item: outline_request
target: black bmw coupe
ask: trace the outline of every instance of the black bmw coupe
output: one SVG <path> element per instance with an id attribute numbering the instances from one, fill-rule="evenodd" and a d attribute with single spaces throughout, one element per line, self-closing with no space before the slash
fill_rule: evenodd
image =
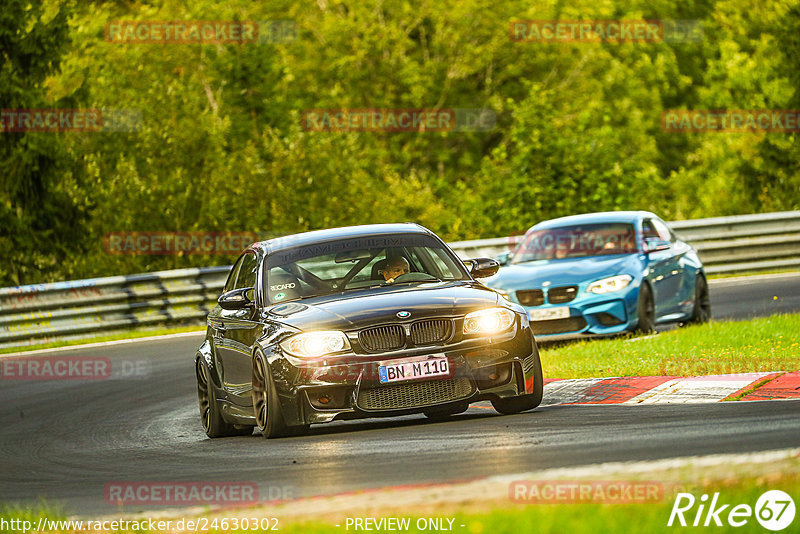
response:
<path id="1" fill-rule="evenodd" d="M 209 437 L 250 434 L 255 426 L 267 438 L 300 434 L 312 424 L 347 419 L 422 413 L 435 419 L 467 411 L 470 403 L 489 399 L 496 410 L 506 415 L 532 409 L 541 403 L 544 381 L 538 351 L 525 310 L 475 280 L 493 275 L 499 266 L 495 260 L 484 258 L 462 261 L 438 236 L 417 224 L 380 224 L 315 231 L 255 243 L 244 251 L 233 266 L 217 305 L 208 315 L 206 338 L 196 353 L 195 362 L 202 426 Z"/>

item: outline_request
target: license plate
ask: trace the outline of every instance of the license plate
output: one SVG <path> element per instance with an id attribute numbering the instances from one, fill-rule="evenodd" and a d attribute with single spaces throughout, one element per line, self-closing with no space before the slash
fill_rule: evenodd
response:
<path id="1" fill-rule="evenodd" d="M 531 321 L 540 321 L 558 319 L 570 317 L 570 307 L 556 307 L 554 308 L 549 308 L 533 310 L 529 310 L 529 316 Z"/>
<path id="2" fill-rule="evenodd" d="M 449 363 L 447 357 L 442 356 L 440 357 L 426 357 L 409 359 L 390 363 L 386 362 L 379 365 L 379 379 L 381 383 L 386 383 L 404 380 L 412 380 L 432 377 L 449 375 Z"/>

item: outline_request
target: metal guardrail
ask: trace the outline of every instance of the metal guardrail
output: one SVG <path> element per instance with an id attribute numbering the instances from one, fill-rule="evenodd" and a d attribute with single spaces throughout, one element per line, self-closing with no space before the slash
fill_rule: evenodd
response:
<path id="1" fill-rule="evenodd" d="M 37 345 L 53 341 L 109 334 L 144 325 L 185 324 L 202 324 L 207 314 L 215 304 L 231 266 L 182 269 L 142 274 L 4 288 L 0 288 L 0 348 Z M 800 268 L 800 211 L 680 221 L 669 223 L 677 234 L 694 245 L 710 274 L 792 268 Z M 464 259 L 471 257 L 494 256 L 514 248 L 523 236 L 508 237 L 456 242 L 449 245 Z"/>

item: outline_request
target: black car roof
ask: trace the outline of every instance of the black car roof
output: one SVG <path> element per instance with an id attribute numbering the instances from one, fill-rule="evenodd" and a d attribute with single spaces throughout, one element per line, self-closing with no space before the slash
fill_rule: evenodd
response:
<path id="1" fill-rule="evenodd" d="M 416 223 L 389 223 L 385 224 L 376 224 L 352 226 L 318 230 L 310 231 L 253 243 L 249 248 L 262 251 L 267 254 L 271 254 L 277 251 L 302 246 L 341 240 L 350 238 L 397 234 L 436 235 L 428 229 Z"/>

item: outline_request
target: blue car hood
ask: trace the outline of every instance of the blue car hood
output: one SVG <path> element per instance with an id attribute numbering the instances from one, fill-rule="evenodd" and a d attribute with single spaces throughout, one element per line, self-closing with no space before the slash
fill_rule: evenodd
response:
<path id="1" fill-rule="evenodd" d="M 589 282 L 620 274 L 628 274 L 640 279 L 643 266 L 640 254 L 625 254 L 623 255 L 599 256 L 572 259 L 550 260 L 541 260 L 504 266 L 492 277 L 486 279 L 484 283 L 489 287 L 506 290 L 516 290 L 540 288 L 544 282 L 549 282 L 549 287 L 555 287 L 567 285 L 575 285 L 585 282 Z"/>

